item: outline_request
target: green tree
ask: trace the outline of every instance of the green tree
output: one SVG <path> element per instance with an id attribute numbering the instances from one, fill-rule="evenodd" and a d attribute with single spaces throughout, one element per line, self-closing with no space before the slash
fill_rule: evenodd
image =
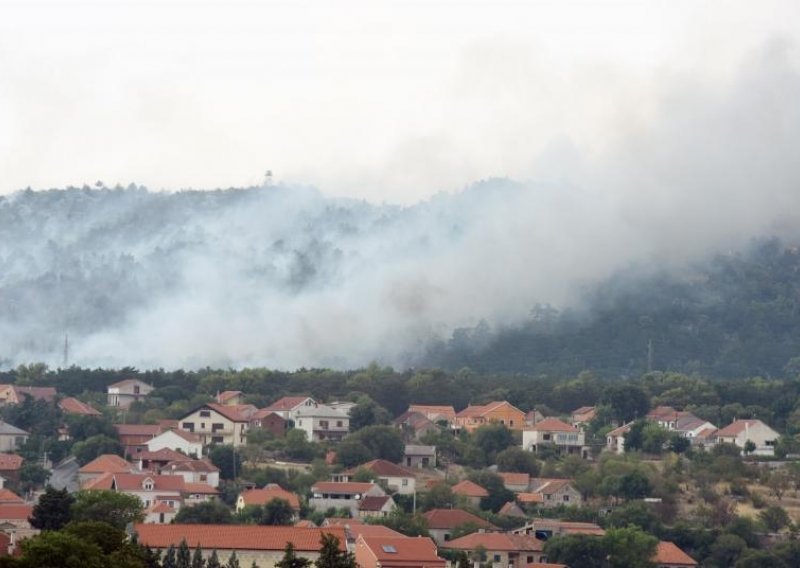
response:
<path id="1" fill-rule="evenodd" d="M 762 550 L 747 550 L 735 564 L 735 568 L 788 568 L 795 565 L 788 565 L 780 558 L 770 551 Z"/>
<path id="2" fill-rule="evenodd" d="M 191 568 L 205 568 L 206 563 L 203 557 L 202 550 L 198 543 L 192 555 Z"/>
<path id="3" fill-rule="evenodd" d="M 287 500 L 275 498 L 271 500 L 263 506 L 264 514 L 260 524 L 267 525 L 291 525 L 294 517 L 295 512 Z"/>
<path id="4" fill-rule="evenodd" d="M 390 426 L 380 425 L 376 425 L 363 428 L 357 432 L 348 436 L 348 438 L 354 438 L 367 447 L 374 458 L 381 459 L 396 463 L 402 460 L 404 453 L 405 445 L 401 435 L 397 429 Z"/>
<path id="5" fill-rule="evenodd" d="M 213 550 L 211 554 L 206 563 L 206 568 L 223 568 L 219 560 L 218 555 L 216 550 Z"/>
<path id="6" fill-rule="evenodd" d="M 40 497 L 37 503 L 33 508 L 30 520 L 31 526 L 44 531 L 59 530 L 65 526 L 71 519 L 71 508 L 75 498 L 65 489 L 58 490 L 48 486 Z"/>
<path id="7" fill-rule="evenodd" d="M 630 526 L 635 526 L 648 533 L 657 534 L 661 531 L 662 527 L 658 516 L 648 504 L 641 501 L 632 501 L 614 509 L 606 518 L 607 526 L 611 527 L 622 528 Z"/>
<path id="8" fill-rule="evenodd" d="M 332 534 L 328 533 L 322 535 L 320 543 L 321 545 L 318 559 L 314 562 L 315 568 L 357 568 L 353 553 L 348 552 L 342 547 L 338 538 Z"/>
<path id="9" fill-rule="evenodd" d="M 75 501 L 71 507 L 71 518 L 75 521 L 101 521 L 123 530 L 128 523 L 141 521 L 143 517 L 143 506 L 141 501 L 138 497 L 118 492 L 102 490 L 85 490 L 75 493 Z"/>
<path id="10" fill-rule="evenodd" d="M 297 556 L 295 550 L 294 545 L 290 540 L 286 545 L 282 559 L 275 564 L 275 568 L 308 568 L 312 564 L 309 559 Z"/>
<path id="11" fill-rule="evenodd" d="M 515 496 L 512 492 L 506 489 L 502 478 L 491 471 L 484 470 L 473 472 L 467 478 L 485 489 L 490 494 L 486 497 L 481 499 L 481 508 L 490 510 L 496 512 L 506 503 L 514 500 Z"/>
<path id="12" fill-rule="evenodd" d="M 787 512 L 780 506 L 773 505 L 764 510 L 759 513 L 759 518 L 770 531 L 774 532 L 778 532 L 791 524 L 791 520 Z"/>
<path id="13" fill-rule="evenodd" d="M 649 398 L 643 388 L 636 384 L 620 384 L 608 385 L 601 393 L 600 403 L 609 407 L 613 418 L 617 420 L 621 423 L 625 423 L 638 418 L 643 418 L 650 409 L 650 403 Z"/>
<path id="14" fill-rule="evenodd" d="M 96 435 L 74 444 L 72 449 L 72 453 L 80 465 L 84 465 L 102 455 L 107 454 L 122 455 L 123 448 L 119 441 L 104 435 Z"/>
<path id="15" fill-rule="evenodd" d="M 337 448 L 336 453 L 336 460 L 346 468 L 350 468 L 369 461 L 375 457 L 369 448 L 357 439 L 348 438 L 342 441 Z"/>
<path id="16" fill-rule="evenodd" d="M 527 473 L 534 477 L 538 476 L 540 472 L 540 466 L 533 452 L 526 451 L 519 447 L 509 447 L 497 453 L 495 460 L 499 470 L 505 472 Z"/>
<path id="17" fill-rule="evenodd" d="M 174 546 L 170 544 L 165 555 L 164 559 L 162 563 L 162 568 L 177 568 L 176 550 Z"/>
<path id="18" fill-rule="evenodd" d="M 226 568 L 241 568 L 240 563 L 236 554 L 236 551 L 234 550 L 228 560 L 226 564 Z"/>
<path id="19" fill-rule="evenodd" d="M 567 536 L 556 536 L 550 539 L 545 543 L 544 550 L 550 562 L 563 564 L 571 567 L 592 568 L 606 568 L 605 559 L 607 554 L 603 543 L 601 539 L 591 535 L 569 535 Z"/>
<path id="20" fill-rule="evenodd" d="M 191 505 L 187 505 L 180 508 L 175 518 L 175 523 L 188 524 L 229 524 L 233 522 L 233 517 L 229 508 L 221 502 L 215 501 L 210 501 Z"/>
<path id="21" fill-rule="evenodd" d="M 220 478 L 227 480 L 234 480 L 242 468 L 242 461 L 241 454 L 231 445 L 216 445 L 211 447 L 208 454 L 209 458 L 214 465 L 220 469 Z"/>
<path id="22" fill-rule="evenodd" d="M 59 531 L 46 531 L 35 537 L 23 540 L 21 544 L 22 554 L 20 565 L 26 568 L 105 568 L 107 564 L 100 548 L 96 545 L 72 534 Z"/>
<path id="23" fill-rule="evenodd" d="M 607 554 L 607 568 L 654 568 L 655 565 L 652 560 L 659 540 L 635 527 L 627 527 L 625 528 L 617 528 L 608 530 L 602 538 L 603 544 Z"/>
<path id="24" fill-rule="evenodd" d="M 288 431 L 284 439 L 285 443 L 285 453 L 290 459 L 309 461 L 315 457 L 316 452 L 315 445 L 307 439 L 306 433 L 302 430 L 292 428 Z"/>
<path id="25" fill-rule="evenodd" d="M 104 522 L 96 521 L 82 521 L 69 523 L 63 530 L 64 534 L 69 534 L 84 541 L 98 546 L 104 555 L 109 555 L 125 547 L 127 540 L 127 536 L 125 532 Z"/>
<path id="26" fill-rule="evenodd" d="M 422 505 L 425 510 L 440 508 L 453 508 L 457 500 L 452 490 L 451 486 L 445 483 L 437 483 L 426 492 L 422 499 Z"/>
<path id="27" fill-rule="evenodd" d="M 176 568 L 191 568 L 191 552 L 185 539 L 182 539 L 177 550 L 176 555 Z"/>
<path id="28" fill-rule="evenodd" d="M 513 433 L 504 424 L 488 424 L 477 428 L 473 434 L 473 443 L 483 451 L 490 463 L 494 463 L 497 453 L 502 451 L 515 445 Z"/>
<path id="29" fill-rule="evenodd" d="M 627 499 L 641 499 L 648 496 L 652 490 L 652 485 L 648 477 L 638 469 L 620 477 L 618 489 L 620 497 Z"/>
<path id="30" fill-rule="evenodd" d="M 387 424 L 391 421 L 391 415 L 386 409 L 379 405 L 368 396 L 363 396 L 357 400 L 357 404 L 350 410 L 350 427 L 353 432 L 357 431 L 367 426 Z"/>
<path id="31" fill-rule="evenodd" d="M 704 563 L 712 567 L 723 568 L 734 566 L 737 561 L 747 547 L 746 543 L 738 536 L 727 534 L 721 534 L 710 547 L 709 555 Z"/>

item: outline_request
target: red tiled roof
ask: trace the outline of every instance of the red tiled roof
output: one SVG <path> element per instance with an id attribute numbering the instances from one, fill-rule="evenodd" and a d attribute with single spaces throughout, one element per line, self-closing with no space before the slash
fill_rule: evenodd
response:
<path id="1" fill-rule="evenodd" d="M 294 396 L 292 397 L 283 397 L 268 406 L 264 410 L 268 410 L 272 412 L 277 411 L 288 411 L 293 409 L 311 397 L 305 396 Z"/>
<path id="2" fill-rule="evenodd" d="M 406 536 L 383 525 L 375 525 L 360 523 L 351 523 L 346 526 L 347 532 L 356 540 L 359 536 L 372 537 L 401 537 Z"/>
<path id="3" fill-rule="evenodd" d="M 388 496 L 366 496 L 361 499 L 358 506 L 359 511 L 374 512 L 381 511 L 383 508 L 392 498 Z"/>
<path id="4" fill-rule="evenodd" d="M 176 429 L 170 429 L 161 433 L 164 434 L 170 432 L 191 443 L 200 443 L 201 439 L 199 435 L 194 433 L 175 428 Z"/>
<path id="5" fill-rule="evenodd" d="M 25 395 L 28 395 L 35 399 L 50 402 L 56 397 L 57 392 L 54 387 L 42 387 L 20 386 L 13 386 L 12 388 L 16 391 L 18 400 L 23 400 Z"/>
<path id="6" fill-rule="evenodd" d="M 656 552 L 652 560 L 655 564 L 662 565 L 696 566 L 699 564 L 690 556 L 673 543 L 668 541 L 660 541 L 657 546 Z"/>
<path id="7" fill-rule="evenodd" d="M 481 546 L 488 551 L 543 551 L 544 542 L 531 535 L 520 535 L 508 533 L 474 533 L 446 542 L 442 547 L 459 550 L 474 550 Z"/>
<path id="8" fill-rule="evenodd" d="M 385 460 L 380 459 L 376 459 L 358 466 L 347 471 L 346 473 L 350 475 L 354 474 L 359 469 L 364 468 L 380 476 L 393 477 L 409 477 L 413 478 L 417 477 L 414 473 L 400 466 Z"/>
<path id="9" fill-rule="evenodd" d="M 271 484 L 262 489 L 253 489 L 242 492 L 240 495 L 245 505 L 264 505 L 275 499 L 281 499 L 287 501 L 293 509 L 300 510 L 300 504 L 298 495 L 286 490 L 275 484 Z"/>
<path id="10" fill-rule="evenodd" d="M 251 420 L 263 420 L 269 416 L 273 416 L 281 421 L 285 421 L 285 419 L 274 411 L 267 408 L 264 408 L 259 410 L 252 414 Z"/>
<path id="11" fill-rule="evenodd" d="M 217 402 L 224 404 L 226 401 L 241 395 L 243 394 L 242 391 L 235 390 L 237 391 L 224 391 L 220 393 L 217 397 Z"/>
<path id="12" fill-rule="evenodd" d="M 464 495 L 470 497 L 488 497 L 488 493 L 484 488 L 469 480 L 463 480 L 452 487 L 453 494 Z"/>
<path id="13" fill-rule="evenodd" d="M 229 525 L 171 524 L 167 525 L 145 524 L 136 524 L 133 529 L 138 535 L 138 541 L 141 545 L 153 548 L 165 549 L 171 545 L 178 546 L 184 539 L 191 550 L 199 546 L 205 550 L 259 550 L 282 551 L 288 542 L 292 542 L 297 551 L 312 552 L 319 552 L 321 536 L 325 534 L 331 534 L 338 538 L 340 549 L 345 550 L 346 543 L 344 529 L 340 527 L 308 528 L 289 526 Z"/>
<path id="14" fill-rule="evenodd" d="M 530 481 L 530 475 L 526 473 L 499 472 L 498 474 L 503 480 L 506 485 L 522 485 L 527 486 Z"/>
<path id="15" fill-rule="evenodd" d="M 650 411 L 646 416 L 652 420 L 676 420 L 680 413 L 679 411 L 670 406 L 658 406 Z"/>
<path id="16" fill-rule="evenodd" d="M 135 467 L 121 457 L 113 454 L 104 454 L 93 460 L 79 469 L 79 473 L 128 473 L 136 469 Z"/>
<path id="17" fill-rule="evenodd" d="M 162 426 L 157 424 L 153 425 L 149 424 L 115 424 L 114 426 L 117 430 L 119 436 L 147 436 L 154 437 L 161 433 L 163 430 Z"/>
<path id="18" fill-rule="evenodd" d="M 516 493 L 516 499 L 518 502 L 523 504 L 528 503 L 539 503 L 543 502 L 543 496 L 539 493 L 535 493 L 526 492 L 522 493 Z"/>
<path id="19" fill-rule="evenodd" d="M 200 482 L 184 482 L 184 494 L 210 494 L 212 495 L 219 494 L 219 491 L 215 488 L 206 483 Z"/>
<path id="20" fill-rule="evenodd" d="M 438 557 L 436 546 L 430 537 L 394 537 L 366 536 L 362 535 L 356 543 L 356 547 L 366 546 L 378 560 L 379 565 L 383 567 L 404 566 L 445 567 L 445 560 Z"/>
<path id="21" fill-rule="evenodd" d="M 376 485 L 372 483 L 356 482 L 316 482 L 311 488 L 312 492 L 322 493 L 345 494 L 364 494 Z"/>
<path id="22" fill-rule="evenodd" d="M 33 505 L 18 503 L 5 503 L 0 505 L 0 521 L 7 520 L 27 520 L 32 514 Z"/>
<path id="23" fill-rule="evenodd" d="M 422 414 L 427 417 L 429 415 L 440 415 L 448 419 L 453 419 L 456 415 L 455 409 L 451 406 L 443 405 L 423 405 L 411 404 L 408 409 L 409 412 L 417 412 Z"/>
<path id="24" fill-rule="evenodd" d="M 24 500 L 18 495 L 9 489 L 5 488 L 0 489 L 0 503 L 24 503 Z"/>
<path id="25" fill-rule="evenodd" d="M 632 422 L 620 426 L 607 433 L 607 436 L 618 437 L 623 435 L 629 432 L 631 428 Z"/>
<path id="26" fill-rule="evenodd" d="M 526 515 L 519 506 L 514 501 L 509 501 L 499 510 L 498 514 L 501 515 L 519 517 L 525 517 Z"/>
<path id="27" fill-rule="evenodd" d="M 757 425 L 763 425 L 762 421 L 755 419 L 745 419 L 741 420 L 736 420 L 729 425 L 717 431 L 717 437 L 724 437 L 737 436 L 744 431 Z"/>
<path id="28" fill-rule="evenodd" d="M 239 405 L 232 406 L 228 406 L 215 403 L 208 403 L 203 405 L 217 412 L 223 416 L 234 422 L 249 422 L 249 418 L 240 412 Z"/>
<path id="29" fill-rule="evenodd" d="M 156 475 L 120 473 L 114 475 L 114 483 L 117 491 L 123 492 L 128 491 L 143 491 L 143 484 L 146 479 L 151 479 L 153 482 L 153 491 L 172 491 L 183 492 L 185 488 L 185 481 L 182 476 L 166 475 Z"/>
<path id="30" fill-rule="evenodd" d="M 155 501 L 147 510 L 148 513 L 163 513 L 167 514 L 176 512 L 175 509 L 163 501 Z"/>
<path id="31" fill-rule="evenodd" d="M 450 529 L 467 524 L 472 524 L 480 528 L 491 529 L 497 529 L 495 526 L 483 519 L 469 512 L 459 509 L 432 509 L 423 514 L 430 529 Z"/>
<path id="32" fill-rule="evenodd" d="M 111 490 L 113 486 L 114 474 L 112 473 L 103 473 L 97 477 L 93 478 L 82 484 L 81 489 L 86 490 Z"/>
<path id="33" fill-rule="evenodd" d="M 73 397 L 67 397 L 58 402 L 58 406 L 65 412 L 73 414 L 88 416 L 100 416 L 103 414 L 89 404 L 81 401 Z"/>
<path id="34" fill-rule="evenodd" d="M 208 473 L 217 472 L 220 470 L 215 465 L 204 459 L 201 460 L 191 459 L 171 462 L 165 465 L 162 469 L 162 471 L 172 471 L 170 472 L 181 471 Z"/>
<path id="35" fill-rule="evenodd" d="M 174 450 L 167 448 L 162 448 L 155 451 L 144 450 L 136 454 L 135 460 L 148 461 L 174 462 L 183 461 L 192 461 L 192 458 Z"/>
<path id="36" fill-rule="evenodd" d="M 578 429 L 571 425 L 559 419 L 551 417 L 548 417 L 534 425 L 525 429 L 532 431 L 550 431 L 573 432 L 578 432 Z"/>
<path id="37" fill-rule="evenodd" d="M 705 439 L 716 436 L 716 434 L 718 431 L 717 429 L 710 427 L 702 430 L 696 434 L 695 438 L 700 439 Z"/>

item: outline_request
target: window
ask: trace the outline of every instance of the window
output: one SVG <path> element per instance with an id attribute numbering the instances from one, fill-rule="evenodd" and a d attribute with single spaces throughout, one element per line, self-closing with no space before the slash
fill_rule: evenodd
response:
<path id="1" fill-rule="evenodd" d="M 451 540 L 452 536 L 450 533 L 445 533 L 444 536 L 444 540 L 447 541 Z"/>
<path id="2" fill-rule="evenodd" d="M 223 429 L 224 427 L 225 426 L 221 423 L 213 423 L 212 426 L 212 432 L 215 432 Z"/>
<path id="3" fill-rule="evenodd" d="M 140 386 L 136 385 L 133 388 L 133 393 L 137 395 L 140 394 Z"/>
<path id="4" fill-rule="evenodd" d="M 382 548 L 384 552 L 391 553 L 395 553 L 397 552 L 396 548 L 392 545 L 382 545 Z"/>
<path id="5" fill-rule="evenodd" d="M 222 444 L 223 442 L 223 437 L 221 436 L 212 436 L 211 441 L 212 444 Z"/>
<path id="6" fill-rule="evenodd" d="M 408 485 L 408 480 L 409 479 L 406 478 L 402 479 L 402 486 L 404 486 L 404 487 Z"/>
<path id="7" fill-rule="evenodd" d="M 342 421 L 340 420 L 341 421 L 337 421 L 336 424 L 337 427 L 342 427 L 343 425 Z"/>
<path id="8" fill-rule="evenodd" d="M 207 474 L 200 474 L 199 478 L 201 482 L 206 482 L 208 478 Z"/>
<path id="9" fill-rule="evenodd" d="M 493 557 L 493 561 L 496 562 L 500 562 L 501 560 L 501 555 L 499 554 L 495 554 Z"/>
<path id="10" fill-rule="evenodd" d="M 182 424 L 182 428 L 190 432 L 194 432 L 194 423 L 192 422 L 185 422 Z"/>
<path id="11" fill-rule="evenodd" d="M 565 502 L 569 502 L 570 498 L 569 495 L 563 495 L 563 501 Z"/>
<path id="12" fill-rule="evenodd" d="M 201 410 L 199 413 L 200 417 L 210 417 L 211 415 L 210 411 L 208 410 Z"/>
<path id="13" fill-rule="evenodd" d="M 422 459 L 422 463 L 424 466 L 428 466 L 430 461 L 428 457 L 423 457 Z M 410 460 L 408 461 L 410 462 Z M 410 465 L 410 463 L 408 464 Z"/>
<path id="14" fill-rule="evenodd" d="M 552 440 L 551 439 L 551 434 L 547 433 L 544 433 L 543 436 L 543 440 L 548 441 Z"/>
<path id="15" fill-rule="evenodd" d="M 205 429 L 205 423 L 201 423 L 200 425 L 200 429 L 203 430 Z"/>
<path id="16" fill-rule="evenodd" d="M 329 427 L 329 422 L 326 420 L 320 420 L 319 424 L 321 429 L 327 430 Z"/>
<path id="17" fill-rule="evenodd" d="M 527 558 L 527 563 L 530 564 L 534 562 L 534 556 L 530 555 L 528 555 Z"/>

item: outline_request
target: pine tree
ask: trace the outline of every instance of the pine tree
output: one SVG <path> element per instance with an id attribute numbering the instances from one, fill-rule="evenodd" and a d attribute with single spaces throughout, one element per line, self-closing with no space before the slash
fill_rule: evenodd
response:
<path id="1" fill-rule="evenodd" d="M 308 568 L 311 564 L 311 560 L 297 556 L 292 542 L 288 542 L 284 550 L 284 555 L 282 559 L 275 564 L 275 568 Z"/>
<path id="2" fill-rule="evenodd" d="M 206 563 L 202 555 L 202 551 L 198 543 L 194 551 L 192 558 L 191 564 L 191 568 L 204 568 Z"/>
<path id="3" fill-rule="evenodd" d="M 211 555 L 206 563 L 206 568 L 223 568 L 219 560 L 216 550 L 213 550 Z"/>
<path id="4" fill-rule="evenodd" d="M 191 553 L 187 543 L 185 539 L 182 540 L 177 551 L 176 560 L 176 564 L 177 568 L 191 568 Z"/>
<path id="5" fill-rule="evenodd" d="M 227 562 L 226 567 L 227 568 L 241 568 L 240 565 L 238 558 L 235 551 L 233 551 Z"/>
<path id="6" fill-rule="evenodd" d="M 320 542 L 321 546 L 318 559 L 314 563 L 317 568 L 356 568 L 355 556 L 351 553 L 340 549 L 340 542 L 338 538 L 332 534 L 328 533 L 323 535 Z"/>
<path id="7" fill-rule="evenodd" d="M 167 550 L 166 554 L 162 563 L 162 568 L 177 568 L 176 557 L 176 552 L 174 546 L 171 544 Z"/>

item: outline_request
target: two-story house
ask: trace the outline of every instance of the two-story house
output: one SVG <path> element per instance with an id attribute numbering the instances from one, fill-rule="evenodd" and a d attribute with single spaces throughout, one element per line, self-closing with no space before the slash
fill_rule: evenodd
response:
<path id="1" fill-rule="evenodd" d="M 326 440 L 338 441 L 345 437 L 349 431 L 350 419 L 345 413 L 324 405 L 319 405 L 300 408 L 294 415 L 294 428 L 304 431 L 308 440 L 315 442 Z"/>
<path id="2" fill-rule="evenodd" d="M 13 452 L 23 446 L 29 437 L 29 433 L 23 430 L 3 421 L 0 418 L 0 452 Z"/>
<path id="3" fill-rule="evenodd" d="M 30 397 L 37 401 L 43 401 L 49 403 L 55 400 L 57 393 L 55 387 L 41 387 L 21 386 L 5 384 L 0 386 L 0 406 L 13 405 L 22 403 L 26 397 Z"/>
<path id="4" fill-rule="evenodd" d="M 242 415 L 235 406 L 227 406 L 214 403 L 207 403 L 179 418 L 179 428 L 184 431 L 192 433 L 198 436 L 204 446 L 219 444 L 231 445 L 237 447 L 246 444 L 246 435 L 250 421 L 249 417 Z"/>
<path id="5" fill-rule="evenodd" d="M 263 409 L 262 410 L 276 413 L 285 420 L 290 421 L 295 421 L 297 413 L 302 409 L 308 409 L 317 406 L 317 402 L 312 398 L 307 396 L 289 396 L 281 398 Z"/>
<path id="6" fill-rule="evenodd" d="M 248 506 L 263 506 L 276 499 L 279 499 L 287 502 L 294 512 L 295 518 L 299 518 L 300 507 L 301 507 L 299 496 L 292 492 L 286 490 L 275 484 L 268 484 L 262 489 L 249 489 L 242 492 L 238 497 L 236 503 L 236 511 L 239 512 Z"/>
<path id="7" fill-rule="evenodd" d="M 344 472 L 334 475 L 334 481 L 351 481 L 356 473 L 360 469 L 366 470 L 374 475 L 374 479 L 381 482 L 392 491 L 405 495 L 410 495 L 416 493 L 416 475 L 410 471 L 400 466 L 385 460 L 376 459 Z"/>
<path id="8" fill-rule="evenodd" d="M 748 441 L 752 442 L 755 448 L 752 452 L 753 455 L 770 456 L 774 456 L 775 447 L 779 434 L 760 420 L 756 419 L 744 419 L 742 420 L 736 420 L 728 426 L 717 431 L 715 435 L 718 444 L 725 443 L 729 443 L 735 445 L 744 451 Z"/>
<path id="9" fill-rule="evenodd" d="M 587 459 L 590 450 L 585 443 L 585 433 L 581 430 L 556 418 L 546 418 L 535 425 L 524 430 L 522 436 L 522 448 L 528 451 L 538 452 L 545 448 L 550 448 L 561 454 L 575 454 Z"/>
<path id="10" fill-rule="evenodd" d="M 168 449 L 180 452 L 187 456 L 193 456 L 197 458 L 202 457 L 203 444 L 202 439 L 197 434 L 183 430 L 177 429 L 165 431 L 150 440 L 146 441 L 147 451 L 154 452 L 164 449 Z"/>
<path id="11" fill-rule="evenodd" d="M 367 537 L 361 534 L 355 542 L 354 552 L 357 565 L 362 568 L 445 568 L 447 562 L 438 556 L 436 546 L 431 539 L 424 537 L 391 537 L 381 536 Z"/>
<path id="12" fill-rule="evenodd" d="M 372 483 L 350 482 L 316 482 L 311 488 L 312 496 L 309 500 L 309 506 L 314 509 L 324 511 L 330 508 L 346 508 L 350 510 L 353 517 L 357 517 L 361 500 L 367 496 L 383 496 L 387 494 L 379 485 Z"/>
<path id="13" fill-rule="evenodd" d="M 127 379 L 107 386 L 107 406 L 127 409 L 134 402 L 142 400 L 148 396 L 155 388 L 139 379 Z"/>
<path id="14" fill-rule="evenodd" d="M 532 564 L 546 562 L 547 557 L 544 552 L 544 542 L 532 535 L 492 532 L 476 532 L 448 541 L 441 546 L 452 551 L 462 551 L 467 553 L 471 564 L 476 568 L 480 566 L 489 566 L 493 568 L 525 568 Z"/>
<path id="15" fill-rule="evenodd" d="M 471 405 L 456 414 L 455 421 L 456 428 L 472 432 L 482 426 L 489 424 L 503 424 L 508 428 L 514 430 L 522 430 L 526 424 L 526 414 L 506 401 L 494 401 L 484 405 Z"/>

